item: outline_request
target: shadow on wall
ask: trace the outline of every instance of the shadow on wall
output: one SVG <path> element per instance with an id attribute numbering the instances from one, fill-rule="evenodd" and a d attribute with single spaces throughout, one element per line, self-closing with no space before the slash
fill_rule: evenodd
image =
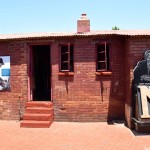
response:
<path id="1" fill-rule="evenodd" d="M 65 87 L 68 95 L 69 86 L 69 82 L 73 82 L 74 80 L 74 76 L 58 76 L 58 80 L 60 81 L 64 81 L 65 85 Z"/>
<path id="2" fill-rule="evenodd" d="M 99 81 L 100 85 L 100 90 L 101 104 L 101 109 L 103 110 L 104 114 L 107 118 L 107 121 L 110 122 L 113 120 L 124 120 L 125 116 L 124 118 L 124 100 L 123 87 L 121 87 L 119 81 L 115 81 L 113 75 L 111 76 L 96 76 L 96 81 Z"/>

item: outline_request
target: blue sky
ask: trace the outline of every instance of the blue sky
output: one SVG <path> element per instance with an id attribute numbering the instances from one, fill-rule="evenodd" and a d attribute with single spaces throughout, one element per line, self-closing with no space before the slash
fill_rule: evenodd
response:
<path id="1" fill-rule="evenodd" d="M 125 29 L 129 30 L 136 29 L 150 29 L 150 0 L 91 0 L 35 0 L 1 0 L 0 5 L 0 34 L 17 33 L 40 32 L 72 32 L 76 31 L 76 22 L 80 17 L 82 13 L 87 13 L 88 17 L 91 21 L 91 30 L 111 30 L 112 26 L 117 26 L 121 29 Z"/>

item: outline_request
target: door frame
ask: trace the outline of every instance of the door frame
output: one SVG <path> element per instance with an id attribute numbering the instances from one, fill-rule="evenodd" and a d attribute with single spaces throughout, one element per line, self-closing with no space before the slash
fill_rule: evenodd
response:
<path id="1" fill-rule="evenodd" d="M 27 55 L 28 55 L 27 57 L 28 61 L 27 65 L 28 79 L 28 101 L 33 101 L 33 93 L 31 85 L 32 79 L 31 80 L 31 75 L 33 68 L 32 63 L 33 65 L 33 59 L 32 46 L 41 46 L 39 45 L 43 46 L 45 45 L 49 46 L 50 54 L 50 89 L 51 87 L 50 91 L 51 89 L 50 96 L 50 102 L 52 102 L 52 72 L 51 57 L 51 44 L 49 43 L 41 43 L 37 42 L 39 43 L 34 43 L 28 44 L 28 50 Z"/>

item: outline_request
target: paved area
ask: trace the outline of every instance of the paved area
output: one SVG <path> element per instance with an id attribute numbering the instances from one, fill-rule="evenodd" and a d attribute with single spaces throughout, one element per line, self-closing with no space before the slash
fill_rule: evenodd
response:
<path id="1" fill-rule="evenodd" d="M 0 150 L 150 150 L 150 135 L 146 134 L 140 134 L 131 131 L 122 124 L 109 125 L 106 123 L 89 123 L 55 122 L 53 123 L 50 128 L 43 129 L 29 128 L 20 128 L 19 122 L 13 121 L 0 121 Z"/>

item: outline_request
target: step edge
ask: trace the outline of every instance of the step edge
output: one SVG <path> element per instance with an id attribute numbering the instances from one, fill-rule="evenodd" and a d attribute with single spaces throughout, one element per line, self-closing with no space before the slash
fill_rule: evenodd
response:
<path id="1" fill-rule="evenodd" d="M 43 113 L 45 114 L 40 113 L 42 114 L 38 113 L 24 113 L 23 117 L 24 116 L 51 116 L 52 114 L 51 113 L 47 114 Z"/>

